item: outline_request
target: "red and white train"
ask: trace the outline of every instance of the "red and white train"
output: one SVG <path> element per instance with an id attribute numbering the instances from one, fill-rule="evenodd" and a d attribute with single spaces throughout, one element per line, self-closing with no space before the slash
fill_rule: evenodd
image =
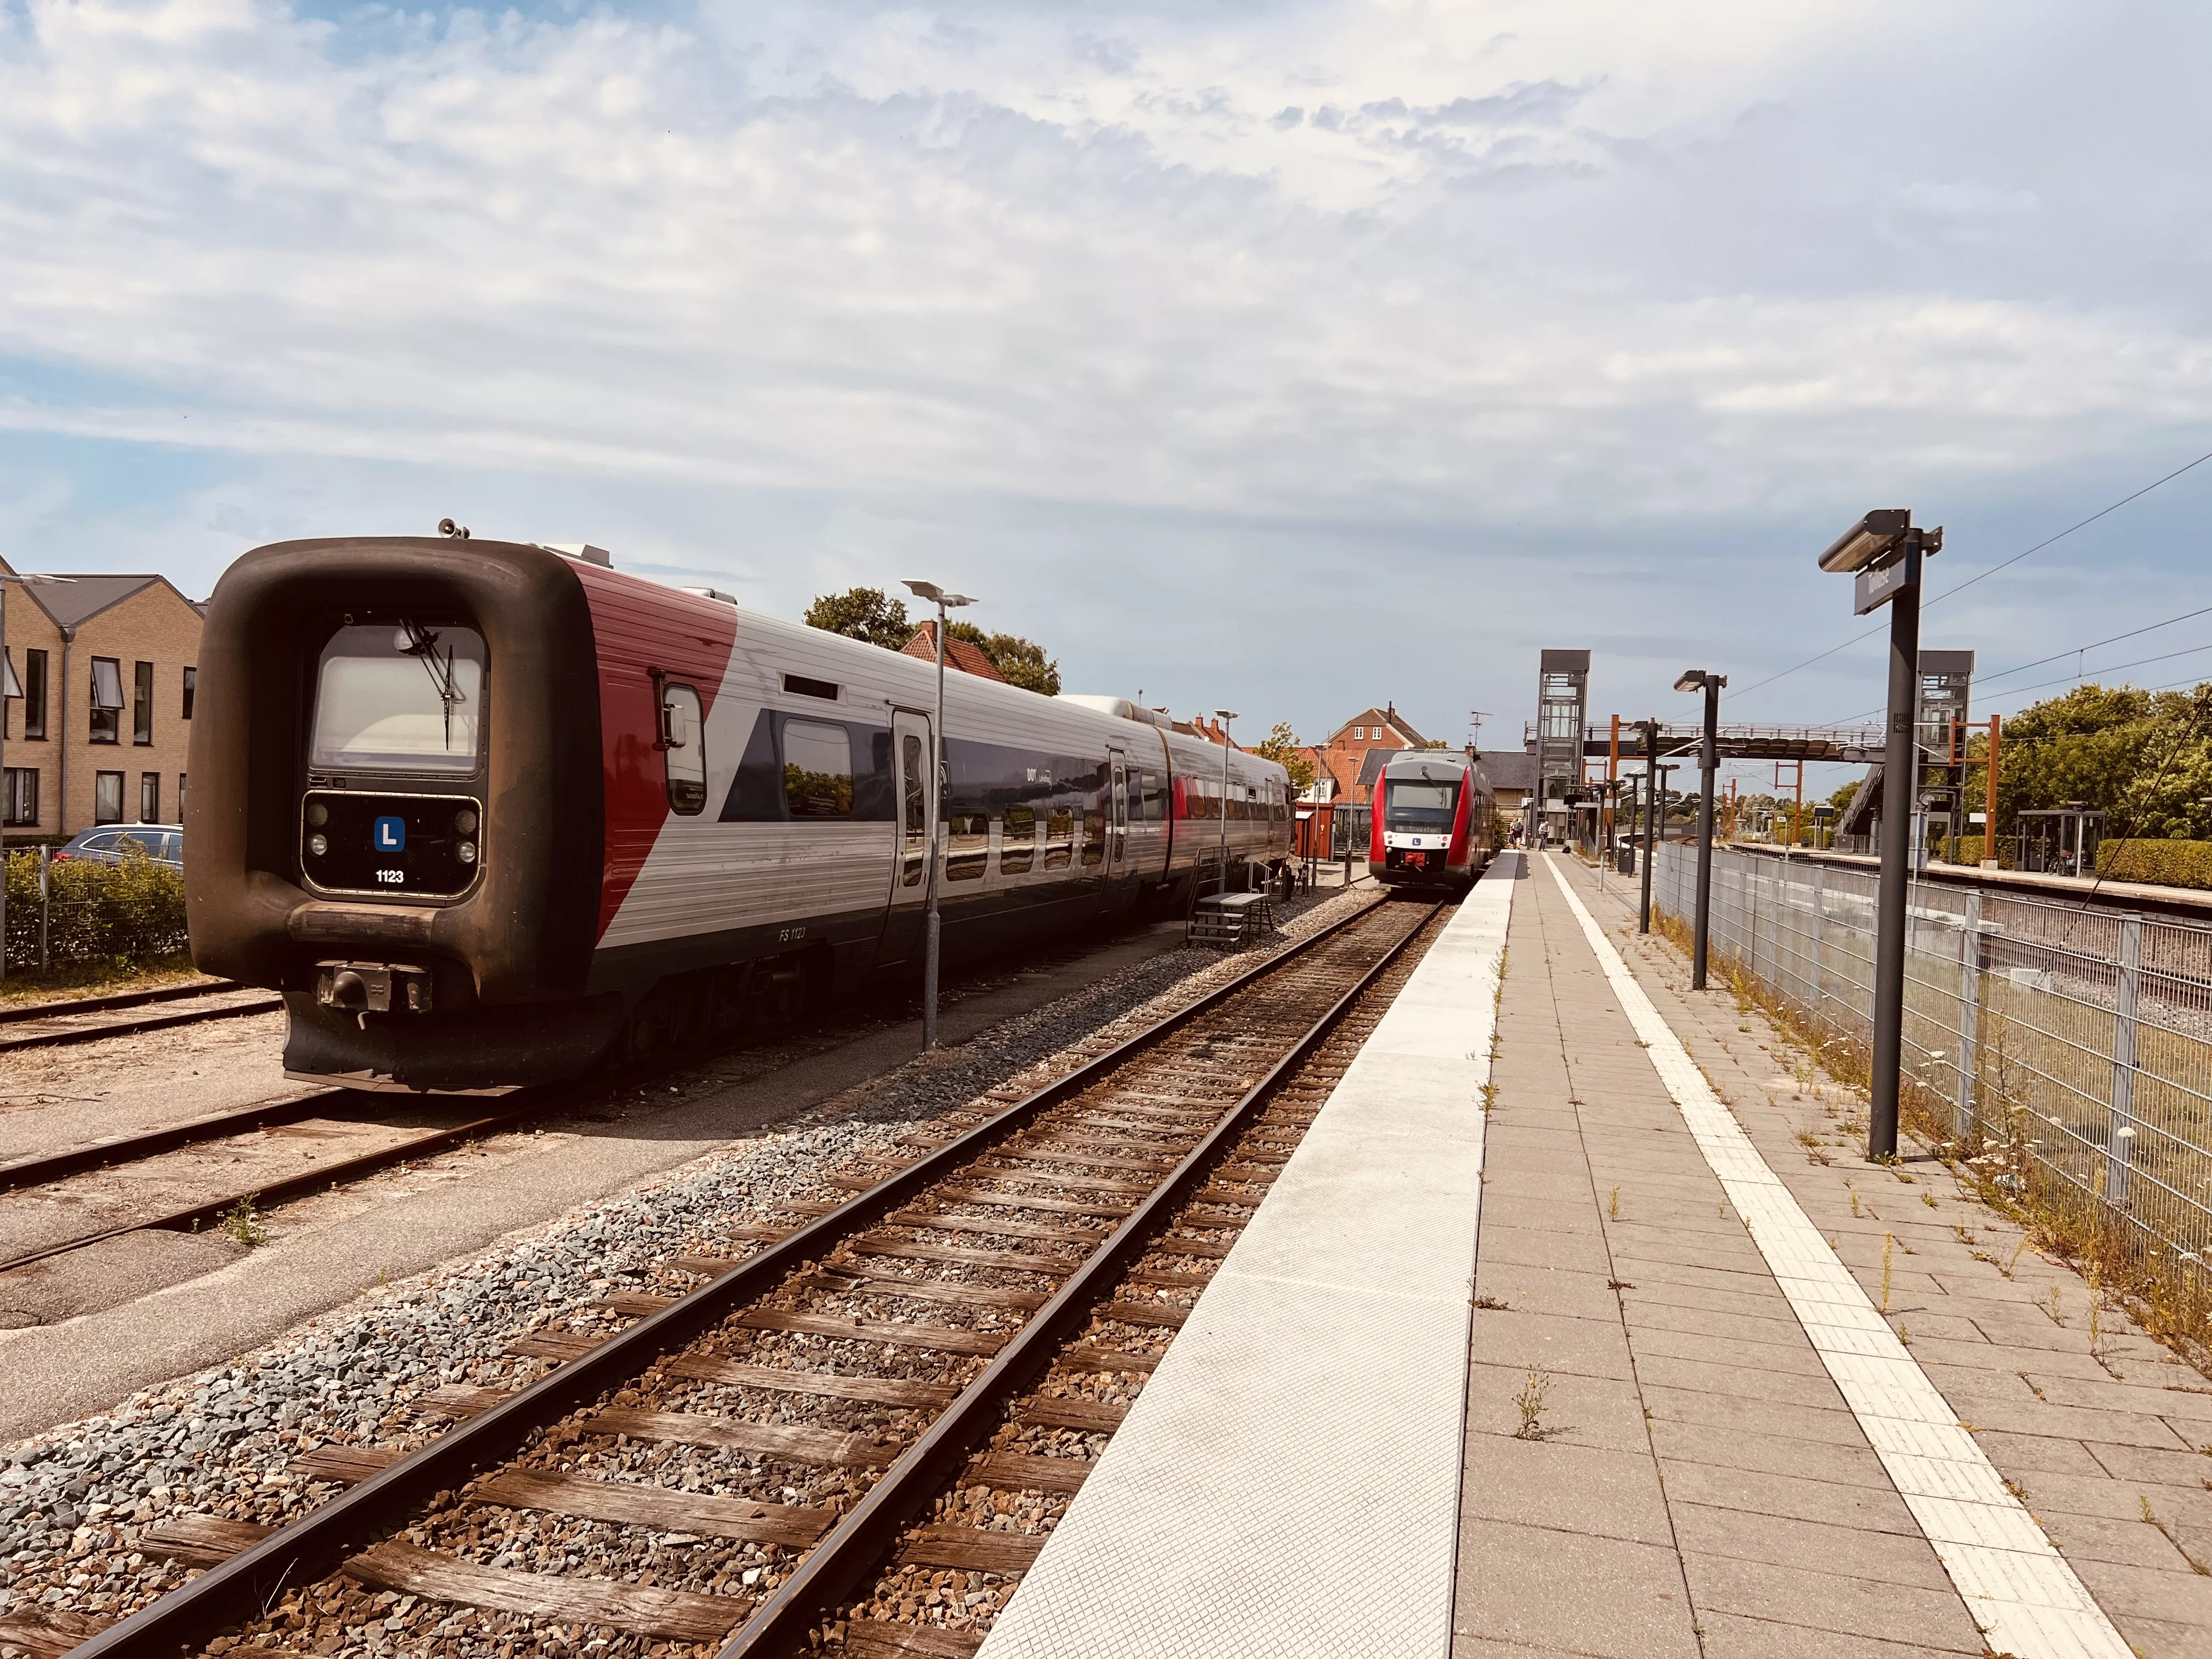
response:
<path id="1" fill-rule="evenodd" d="M 1466 890 L 1479 877 L 1497 849 L 1495 799 L 1487 779 L 1472 757 L 1447 750 L 1419 749 L 1396 752 L 1387 763 L 1376 785 L 1370 822 L 1370 874 L 1391 887 Z"/>
<path id="2" fill-rule="evenodd" d="M 1120 699 L 1048 697 L 955 672 L 946 674 L 942 792 L 930 756 L 937 671 L 923 659 L 747 612 L 709 590 L 680 590 L 616 572 L 598 550 L 435 538 L 291 541 L 249 552 L 226 572 L 207 609 L 190 767 L 186 896 L 195 960 L 203 969 L 285 993 L 289 1073 L 358 1086 L 448 1091 L 506 1089 L 573 1073 L 610 1054 L 687 1041 L 920 965 L 929 819 L 941 825 L 940 912 L 945 957 L 973 957 L 1184 897 L 1221 854 L 1255 878 L 1287 880 L 1292 829 L 1286 775 L 1278 764 L 1206 741 Z"/>

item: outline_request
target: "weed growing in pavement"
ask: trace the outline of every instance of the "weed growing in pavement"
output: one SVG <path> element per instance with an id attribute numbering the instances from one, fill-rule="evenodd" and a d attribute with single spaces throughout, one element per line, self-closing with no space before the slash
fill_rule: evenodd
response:
<path id="1" fill-rule="evenodd" d="M 1850 1194 L 1851 1212 L 1855 1219 L 1862 1217 L 1862 1202 L 1860 1194 L 1854 1189 Z"/>
<path id="2" fill-rule="evenodd" d="M 1534 1441 L 1544 1439 L 1550 1431 L 1541 1425 L 1540 1420 L 1553 1383 L 1550 1375 L 1540 1368 L 1532 1368 L 1528 1371 L 1522 1389 L 1515 1397 L 1514 1402 L 1521 1416 L 1521 1425 L 1515 1432 L 1516 1437 Z"/>
<path id="3" fill-rule="evenodd" d="M 222 1224 L 222 1231 L 238 1243 L 248 1248 L 256 1247 L 266 1242 L 270 1235 L 257 1213 L 252 1195 L 242 1197 L 224 1217 Z"/>
<path id="4" fill-rule="evenodd" d="M 1891 1234 L 1885 1232 L 1881 1286 L 1880 1311 L 1886 1315 L 1889 1310 L 1892 1291 L 1892 1255 L 1894 1241 Z"/>
<path id="5" fill-rule="evenodd" d="M 1473 1306 L 1478 1310 L 1510 1310 L 1510 1304 L 1503 1299 L 1487 1295 L 1478 1295 L 1474 1301 Z"/>
<path id="6" fill-rule="evenodd" d="M 2212 1577 L 2212 1570 L 2187 1550 L 2166 1523 L 2155 1516 L 2148 1496 L 2140 1496 L 2143 1521 L 2156 1528 L 2188 1564 L 2193 1571 L 2201 1576 Z"/>
<path id="7" fill-rule="evenodd" d="M 1932 1208 L 1940 1208 L 1940 1204 L 1938 1200 L 1934 1195 L 1928 1194 L 1922 1194 L 1921 1199 L 1924 1206 Z"/>
<path id="8" fill-rule="evenodd" d="M 1618 1221 L 1620 1213 L 1619 1201 L 1620 1189 L 1618 1185 L 1611 1189 L 1608 1202 L 1608 1218 Z"/>
<path id="9" fill-rule="evenodd" d="M 2054 1285 L 2049 1288 L 2047 1313 L 2055 1323 L 2062 1327 L 2065 1326 L 2066 1321 L 2061 1310 L 2061 1292 L 2059 1285 Z"/>

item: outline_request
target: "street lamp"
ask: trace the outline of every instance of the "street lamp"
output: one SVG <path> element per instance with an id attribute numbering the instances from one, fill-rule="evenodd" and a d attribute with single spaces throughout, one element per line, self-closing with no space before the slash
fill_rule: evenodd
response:
<path id="1" fill-rule="evenodd" d="M 1821 570 L 1855 576 L 1855 614 L 1864 615 L 1887 604 L 1892 611 L 1879 879 L 1869 1156 L 1893 1161 L 1897 1151 L 1906 917 L 1912 818 L 1920 788 L 1917 719 L 1922 562 L 1942 547 L 1942 528 L 1914 529 L 1910 509 L 1879 509 L 1868 513 L 1819 557 Z"/>
<path id="2" fill-rule="evenodd" d="M 1692 959 L 1692 989 L 1705 989 L 1707 974 L 1713 826 L 1717 766 L 1717 720 L 1720 691 L 1727 684 L 1727 677 L 1700 669 L 1689 669 L 1679 677 L 1673 688 L 1681 694 L 1701 690 L 1705 693 L 1705 712 L 1700 754 L 1702 798 L 1700 805 Z"/>
<path id="3" fill-rule="evenodd" d="M 935 605 L 937 611 L 935 634 L 936 689 L 932 739 L 935 781 L 929 813 L 926 887 L 926 928 L 923 1041 L 925 1053 L 937 1048 L 940 929 L 939 892 L 940 855 L 940 829 L 949 779 L 945 758 L 950 750 L 944 734 L 947 610 L 975 604 L 971 597 L 945 592 L 938 585 L 925 581 L 908 580 L 904 583 L 915 595 Z"/>
<path id="4" fill-rule="evenodd" d="M 0 981 L 4 981 L 6 968 L 6 920 L 5 912 L 7 858 L 3 830 L 9 805 L 4 760 L 7 720 L 6 702 L 22 699 L 25 694 L 12 662 L 12 652 L 6 645 L 6 598 L 9 584 L 40 585 L 70 585 L 73 579 L 35 574 L 0 574 Z"/>
<path id="5" fill-rule="evenodd" d="M 1640 883 L 1639 933 L 1649 934 L 1650 929 L 1653 864 L 1656 849 L 1654 830 L 1664 781 L 1656 765 L 1656 748 L 1659 721 L 1653 718 L 1639 722 L 1645 762 L 1644 818 L 1644 860 Z"/>

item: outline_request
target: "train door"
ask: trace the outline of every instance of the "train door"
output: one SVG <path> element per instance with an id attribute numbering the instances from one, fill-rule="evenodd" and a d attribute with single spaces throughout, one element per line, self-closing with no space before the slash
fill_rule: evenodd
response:
<path id="1" fill-rule="evenodd" d="M 878 967 L 905 963 L 916 953 L 921 939 L 927 899 L 929 827 L 937 816 L 938 766 L 933 763 L 929 716 L 915 711 L 896 710 L 891 721 L 895 792 L 894 856 L 885 921 L 876 958 Z"/>
<path id="2" fill-rule="evenodd" d="M 1126 754 L 1112 750 L 1111 757 L 1108 831 L 1109 881 L 1116 884 L 1124 883 L 1134 872 L 1129 835 L 1129 778 Z"/>

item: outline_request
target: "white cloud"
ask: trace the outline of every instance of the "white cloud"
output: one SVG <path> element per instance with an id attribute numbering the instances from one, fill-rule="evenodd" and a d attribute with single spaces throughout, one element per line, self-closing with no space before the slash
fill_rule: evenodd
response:
<path id="1" fill-rule="evenodd" d="M 2200 215 L 2174 213 L 2200 186 L 2148 157 L 2201 150 L 2203 120 L 2162 77 L 2203 46 L 2203 23 L 2178 7 L 2146 9 L 2131 40 L 2059 6 L 1814 7 L 1369 3 L 1231 8 L 710 6 L 672 18 L 363 12 L 329 23 L 251 0 L 30 0 L 0 27 L 0 351 L 32 368 L 0 396 L 0 430 L 251 461 L 596 481 L 609 502 L 664 490 L 892 504 L 823 510 L 794 582 L 861 567 L 957 502 L 988 561 L 1018 556 L 991 538 L 1037 511 L 1121 526 L 1204 520 L 1176 574 L 1209 594 L 1249 593 L 1287 536 L 1341 548 L 1407 534 L 1431 547 L 1723 544 L 1793 513 L 1823 520 L 1872 487 L 1978 490 L 2165 445 L 2212 416 Z M 1486 612 L 1510 634 L 1525 578 L 1508 571 L 1486 589 Z M 2129 104 L 2050 95 L 2134 76 Z M 1592 619 L 1614 631 L 1656 625 L 1648 605 Z"/>

